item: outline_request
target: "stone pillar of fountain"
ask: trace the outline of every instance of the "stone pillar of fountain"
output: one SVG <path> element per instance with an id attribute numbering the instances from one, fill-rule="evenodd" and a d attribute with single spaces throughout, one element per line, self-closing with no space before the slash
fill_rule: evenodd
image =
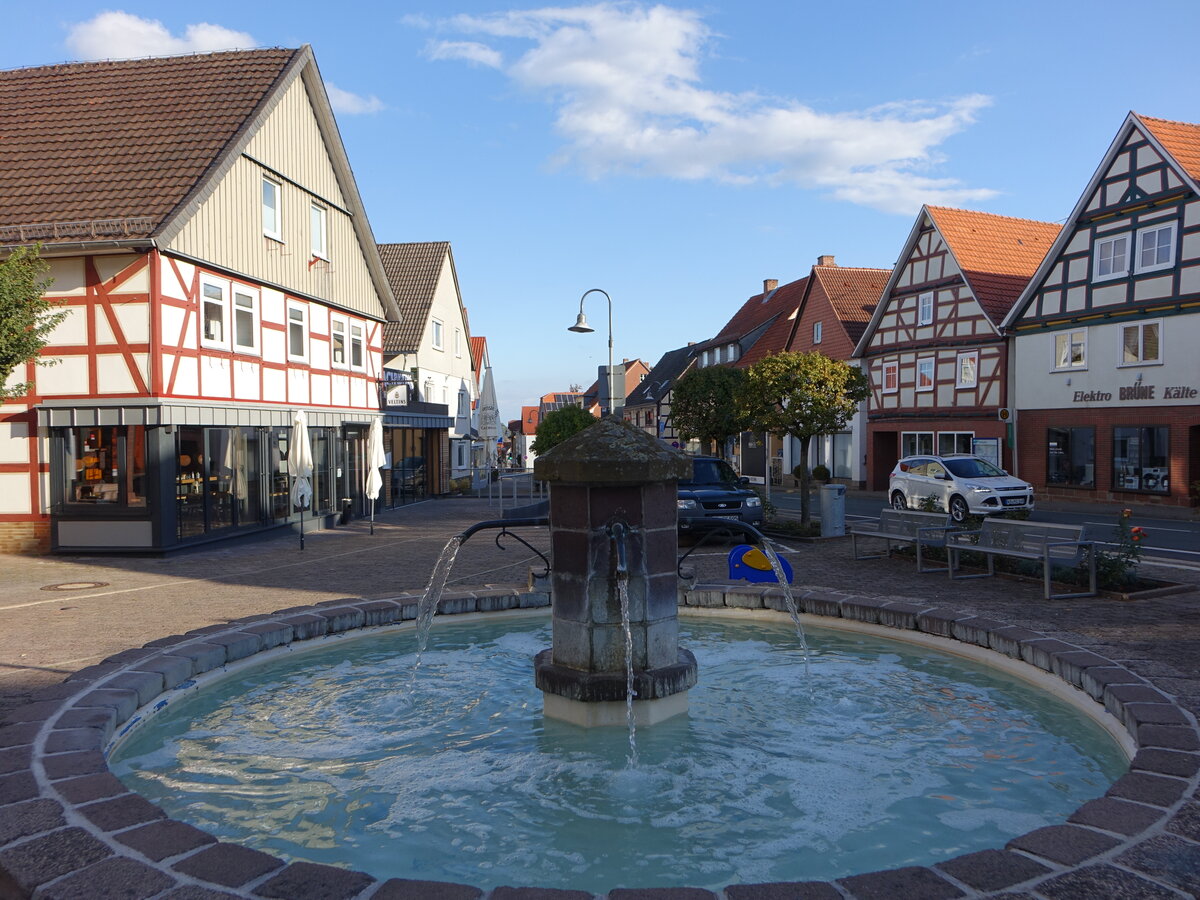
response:
<path id="1" fill-rule="evenodd" d="M 585 726 L 625 725 L 627 712 L 626 638 L 621 613 L 621 586 L 627 588 L 634 678 L 636 724 L 652 724 L 687 710 L 687 691 L 697 680 L 695 657 L 678 645 L 677 596 L 677 480 L 690 476 L 691 460 L 641 430 L 616 418 L 606 418 L 537 458 L 534 477 L 550 483 L 553 645 L 535 658 L 536 685 L 543 691 L 545 715 Z"/>

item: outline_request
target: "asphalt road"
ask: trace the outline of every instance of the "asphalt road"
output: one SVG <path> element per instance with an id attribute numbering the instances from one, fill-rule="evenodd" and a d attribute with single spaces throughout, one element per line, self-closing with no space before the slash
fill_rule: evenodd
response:
<path id="1" fill-rule="evenodd" d="M 1157 559 L 1200 569 L 1200 517 L 1157 516 L 1138 512 L 1132 520 L 1146 530 L 1146 536 L 1142 544 L 1144 558 L 1148 563 Z M 1116 537 L 1120 506 L 1106 504 L 1083 510 L 1062 508 L 1051 504 L 1044 504 L 1032 513 L 1030 520 L 1051 523 L 1087 525 L 1086 536 L 1099 541 L 1113 541 Z M 876 518 L 885 501 L 882 493 L 864 492 L 847 492 L 846 497 L 846 521 Z M 772 492 L 770 500 L 781 513 L 790 516 L 800 514 L 800 497 L 798 493 L 784 493 L 777 489 Z M 820 509 L 819 498 L 814 491 L 811 508 L 814 518 L 819 518 Z"/>

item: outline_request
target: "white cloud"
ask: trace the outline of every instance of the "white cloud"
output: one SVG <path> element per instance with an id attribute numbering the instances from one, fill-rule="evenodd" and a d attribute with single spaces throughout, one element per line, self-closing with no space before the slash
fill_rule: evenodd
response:
<path id="1" fill-rule="evenodd" d="M 577 165 L 592 178 L 619 172 L 731 183 L 786 182 L 826 191 L 840 200 L 911 215 L 921 203 L 961 205 L 979 202 L 996 193 L 930 173 L 943 161 L 937 147 L 970 125 L 991 99 L 977 94 L 939 102 L 905 101 L 857 111 L 823 113 L 794 100 L 766 99 L 754 93 L 720 92 L 703 87 L 700 60 L 714 37 L 696 11 L 628 3 L 601 3 L 588 6 L 515 11 L 488 16 L 457 16 L 440 23 L 440 28 L 483 37 L 485 41 L 445 41 L 426 49 L 432 59 L 463 59 L 500 69 L 523 88 L 545 95 L 557 107 L 556 128 L 566 141 L 558 162 Z M 532 43 L 507 67 L 496 44 L 503 41 Z"/>
<path id="2" fill-rule="evenodd" d="M 501 53 L 483 44 L 476 42 L 460 42 L 441 41 L 428 43 L 425 53 L 430 59 L 439 60 L 463 60 L 476 64 L 498 69 L 502 67 L 503 59 Z"/>
<path id="3" fill-rule="evenodd" d="M 370 114 L 378 112 L 385 108 L 384 103 L 375 95 L 364 97 L 342 89 L 329 82 L 325 82 L 326 91 L 332 107 L 335 112 L 349 115 Z"/>
<path id="4" fill-rule="evenodd" d="M 255 47 L 258 43 L 250 34 L 207 23 L 187 25 L 182 37 L 173 36 L 160 20 L 142 18 L 120 11 L 106 11 L 85 22 L 75 24 L 70 28 L 66 41 L 71 51 L 82 59 L 119 59 L 213 51 Z"/>

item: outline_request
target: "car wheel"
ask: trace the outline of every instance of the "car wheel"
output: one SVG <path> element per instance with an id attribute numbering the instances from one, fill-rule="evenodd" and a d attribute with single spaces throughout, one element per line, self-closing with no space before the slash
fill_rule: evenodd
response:
<path id="1" fill-rule="evenodd" d="M 897 510 L 906 510 L 908 507 L 904 495 L 898 491 L 892 494 L 891 503 L 892 507 Z"/>
<path id="2" fill-rule="evenodd" d="M 960 524 L 964 522 L 970 514 L 968 505 L 962 497 L 955 496 L 950 499 L 949 508 L 951 518 L 955 523 Z"/>

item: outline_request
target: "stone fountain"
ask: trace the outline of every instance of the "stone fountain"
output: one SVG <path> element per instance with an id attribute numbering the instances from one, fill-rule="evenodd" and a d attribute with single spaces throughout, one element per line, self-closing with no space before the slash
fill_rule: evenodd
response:
<path id="1" fill-rule="evenodd" d="M 639 725 L 651 725 L 687 710 L 687 690 L 697 682 L 697 666 L 693 654 L 679 646 L 677 611 L 677 481 L 690 475 L 691 459 L 631 425 L 610 416 L 564 442 L 535 461 L 535 477 L 551 484 L 549 511 L 552 566 L 552 646 L 535 657 L 536 684 L 543 691 L 545 715 L 586 727 L 626 724 L 628 695 L 626 627 L 632 644 L 633 719 Z M 628 622 L 622 616 L 622 593 L 627 594 Z"/>

